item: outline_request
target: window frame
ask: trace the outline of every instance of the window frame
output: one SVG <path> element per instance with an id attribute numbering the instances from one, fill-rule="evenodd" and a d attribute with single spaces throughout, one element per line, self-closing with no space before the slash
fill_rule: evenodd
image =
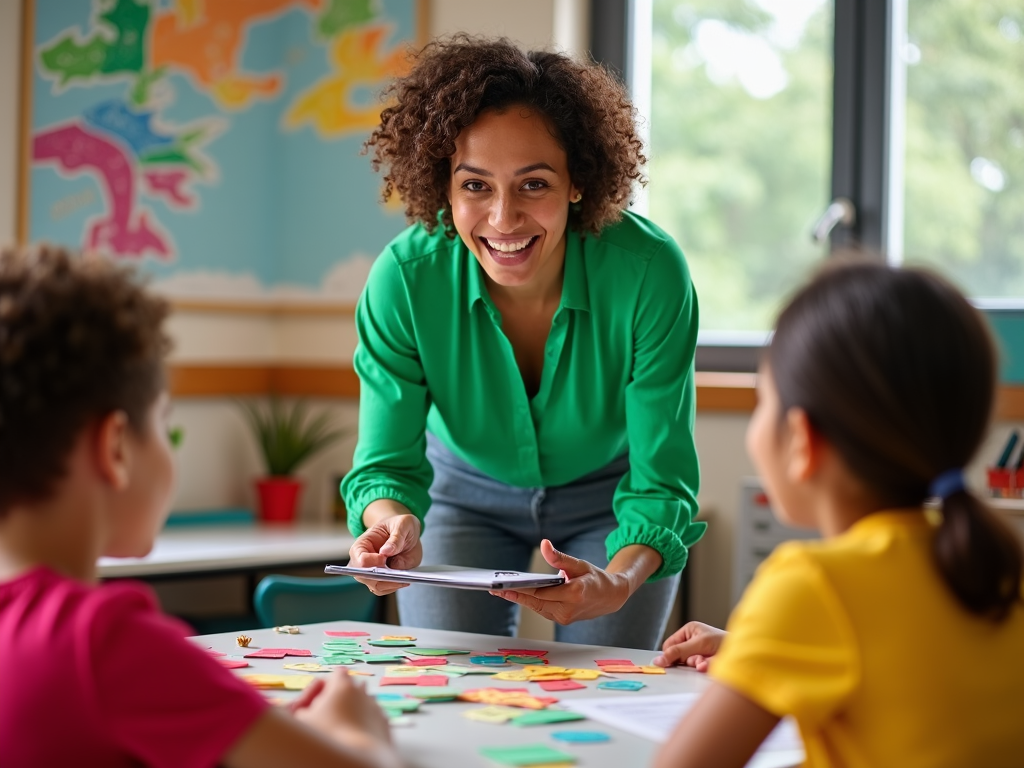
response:
<path id="1" fill-rule="evenodd" d="M 892 102 L 893 86 L 893 37 L 894 13 L 900 0 L 834 0 L 834 13 L 831 198 L 847 197 L 856 209 L 856 220 L 850 225 L 837 224 L 830 237 L 830 252 L 859 247 L 883 260 L 888 249 L 893 126 Z M 633 82 L 632 45 L 634 24 L 650 23 L 650 0 L 590 0 L 590 56 L 613 71 L 627 84 Z M 699 333 L 695 364 L 698 371 L 755 372 L 769 334 L 703 331 Z M 646 20 L 637 16 L 646 13 Z"/>

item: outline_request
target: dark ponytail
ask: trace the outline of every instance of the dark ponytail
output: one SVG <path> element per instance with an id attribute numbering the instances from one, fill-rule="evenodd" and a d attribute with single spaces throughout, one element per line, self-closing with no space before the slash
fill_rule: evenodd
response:
<path id="1" fill-rule="evenodd" d="M 961 491 L 941 500 L 942 521 L 934 539 L 933 548 L 935 560 L 946 582 L 961 603 L 972 613 L 1002 620 L 1019 597 L 1022 568 L 1022 556 L 1020 544 L 1007 524 L 994 515 L 982 501 L 968 491 Z"/>
<path id="2" fill-rule="evenodd" d="M 987 428 L 994 401 L 996 374 L 995 348 L 983 318 L 949 282 L 927 271 L 914 269 L 894 269 L 876 262 L 837 260 L 800 291 L 781 314 L 766 358 L 778 391 L 783 413 L 794 406 L 805 411 L 815 428 L 828 439 L 883 509 L 920 507 L 931 494 L 929 488 L 939 476 L 964 467 L 977 450 Z M 1017 536 L 970 492 L 960 486 L 942 495 L 942 521 L 934 537 L 934 558 L 941 576 L 961 604 L 973 614 L 1001 620 L 1020 599 L 1023 555 Z"/>

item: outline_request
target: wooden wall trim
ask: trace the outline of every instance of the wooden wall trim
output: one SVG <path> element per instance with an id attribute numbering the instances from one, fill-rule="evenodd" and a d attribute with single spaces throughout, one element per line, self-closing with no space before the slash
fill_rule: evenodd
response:
<path id="1" fill-rule="evenodd" d="M 287 396 L 303 396 L 333 398 L 359 398 L 359 380 L 352 367 L 254 364 L 248 365 L 210 365 L 186 364 L 170 366 L 170 387 L 172 395 L 177 398 L 220 397 L 277 394 Z M 755 374 L 699 372 L 695 375 L 698 413 L 751 413 L 756 405 Z M 996 418 L 1000 420 L 1024 420 L 1024 385 L 1002 385 L 998 392 Z"/>

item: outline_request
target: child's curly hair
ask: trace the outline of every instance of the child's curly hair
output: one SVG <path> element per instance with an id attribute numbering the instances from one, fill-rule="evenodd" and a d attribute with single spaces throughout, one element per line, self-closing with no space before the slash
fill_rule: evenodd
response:
<path id="1" fill-rule="evenodd" d="M 66 471 L 66 460 L 82 430 L 92 421 L 116 410 L 124 411 L 134 431 L 144 435 L 147 412 L 165 386 L 164 358 L 171 345 L 161 326 L 169 310 L 166 302 L 148 294 L 132 280 L 130 271 L 99 258 L 75 258 L 61 248 L 44 246 L 0 251 L 0 516 L 14 505 L 45 500 Z"/>
<path id="2" fill-rule="evenodd" d="M 576 230 L 596 233 L 619 218 L 635 183 L 646 184 L 641 168 L 646 161 L 634 121 L 635 111 L 623 86 L 600 65 L 579 63 L 563 54 L 545 52 L 524 52 L 506 38 L 491 40 L 461 34 L 431 42 L 417 55 L 413 71 L 389 85 L 382 98 L 396 102 L 382 111 L 381 122 L 364 145 L 364 151 L 373 151 L 373 170 L 385 167 L 383 198 L 386 202 L 396 191 L 404 201 L 406 216 L 433 231 L 439 216 L 449 237 L 454 237 L 452 213 L 447 194 L 450 183 L 450 157 L 454 154 L 456 137 L 486 109 L 503 109 L 516 104 L 537 109 L 550 122 L 554 135 L 566 152 L 571 180 L 585 194 L 580 204 L 570 207 L 569 226 Z"/>

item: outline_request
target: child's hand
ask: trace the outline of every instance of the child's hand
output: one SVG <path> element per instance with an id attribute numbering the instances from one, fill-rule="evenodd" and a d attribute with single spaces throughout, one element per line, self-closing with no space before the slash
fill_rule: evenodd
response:
<path id="1" fill-rule="evenodd" d="M 352 746 L 368 746 L 373 743 L 390 745 L 390 731 L 386 718 L 374 699 L 367 694 L 364 687 L 354 682 L 344 669 L 337 669 L 327 677 L 321 690 L 303 707 L 296 709 L 294 713 L 297 718 L 320 731 L 331 735 Z"/>
<path id="2" fill-rule="evenodd" d="M 716 654 L 727 632 L 699 622 L 689 622 L 664 641 L 662 654 L 655 658 L 653 663 L 658 666 L 666 667 L 678 663 L 693 667 L 700 672 L 706 672 L 709 665 L 709 658 Z"/>

